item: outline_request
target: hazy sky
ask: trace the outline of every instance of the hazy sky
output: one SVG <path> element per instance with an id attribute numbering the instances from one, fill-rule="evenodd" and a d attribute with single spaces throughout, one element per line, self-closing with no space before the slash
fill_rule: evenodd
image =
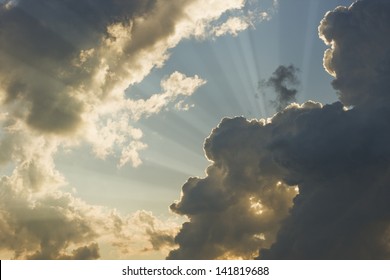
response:
<path id="1" fill-rule="evenodd" d="M 389 160 L 388 88 L 390 69 L 390 2 L 383 0 L 363 0 L 353 4 L 348 0 L 182 0 L 0 0 L 0 90 L 1 102 L 0 159 L 2 178 L 0 184 L 0 257 L 27 259 L 163 259 L 268 258 L 272 259 L 389 258 Z"/>

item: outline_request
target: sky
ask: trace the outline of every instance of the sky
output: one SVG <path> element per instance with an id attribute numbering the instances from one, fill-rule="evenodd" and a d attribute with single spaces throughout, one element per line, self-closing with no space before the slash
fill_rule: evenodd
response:
<path id="1" fill-rule="evenodd" d="M 390 258 L 389 149 L 389 59 L 390 2 L 383 0 L 298 0 L 182 0 L 0 0 L 0 259 L 386 259 Z"/>

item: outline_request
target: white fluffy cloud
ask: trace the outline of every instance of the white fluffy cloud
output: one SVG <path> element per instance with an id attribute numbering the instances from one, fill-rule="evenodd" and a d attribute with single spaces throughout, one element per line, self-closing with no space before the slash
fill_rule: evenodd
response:
<path id="1" fill-rule="evenodd" d="M 258 1 L 246 1 L 245 4 L 246 8 L 245 11 L 238 9 L 230 13 L 231 15 L 222 21 L 218 21 L 218 23 L 208 31 L 212 36 L 219 37 L 224 35 L 229 34 L 233 36 L 237 36 L 240 32 L 245 30 L 250 27 L 254 27 L 258 23 L 264 21 L 270 20 L 275 12 L 278 5 L 278 1 L 273 1 L 272 5 L 267 9 L 262 9 L 258 7 Z"/>
<path id="2" fill-rule="evenodd" d="M 228 20 L 219 26 L 215 27 L 213 33 L 218 37 L 224 35 L 228 33 L 234 35 L 232 36 L 236 36 L 239 32 L 248 28 L 250 24 L 248 21 L 238 17 L 230 17 Z"/>
<path id="3" fill-rule="evenodd" d="M 126 105 L 128 109 L 131 113 L 131 118 L 137 120 L 142 117 L 148 116 L 156 114 L 165 108 L 170 104 L 176 102 L 177 105 L 181 101 L 179 97 L 184 97 L 192 95 L 198 87 L 202 86 L 206 82 L 197 76 L 191 77 L 187 77 L 183 74 L 178 72 L 174 72 L 165 80 L 161 82 L 162 93 L 152 95 L 151 97 L 145 100 L 142 99 L 138 100 L 134 100 L 128 99 Z"/>

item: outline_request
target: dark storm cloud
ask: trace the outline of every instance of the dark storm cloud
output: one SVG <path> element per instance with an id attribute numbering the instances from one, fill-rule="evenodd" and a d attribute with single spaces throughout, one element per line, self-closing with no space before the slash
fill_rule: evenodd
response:
<path id="1" fill-rule="evenodd" d="M 299 69 L 293 65 L 285 66 L 281 65 L 274 71 L 269 79 L 260 83 L 260 87 L 265 86 L 263 87 L 271 88 L 276 95 L 275 100 L 271 101 L 271 104 L 279 111 L 285 108 L 287 105 L 296 100 L 296 95 L 298 91 L 295 87 L 299 84 L 299 80 L 297 74 L 299 71 Z"/>
<path id="2" fill-rule="evenodd" d="M 224 119 L 221 123 L 211 134 L 205 143 L 205 152 L 208 158 L 214 163 L 207 168 L 207 178 L 190 178 L 182 188 L 182 196 L 180 200 L 171 205 L 171 210 L 178 214 L 185 215 L 189 218 L 189 222 L 184 223 L 181 230 L 175 239 L 180 248 L 170 252 L 168 259 L 205 259 L 228 258 L 253 258 L 257 252 L 256 247 L 270 246 L 282 220 L 287 216 L 288 210 L 292 204 L 292 199 L 296 194 L 295 188 L 288 188 L 277 176 L 280 171 L 275 164 L 270 153 L 266 150 L 269 140 L 268 126 L 263 123 L 255 121 L 248 121 L 243 118 Z"/>
<path id="3" fill-rule="evenodd" d="M 258 259 L 390 259 L 390 187 L 390 147 L 390 103 L 387 96 L 389 91 L 388 72 L 390 47 L 387 35 L 390 23 L 389 2 L 380 0 L 357 2 L 349 8 L 340 7 L 326 15 L 319 28 L 320 34 L 331 46 L 324 59 L 325 68 L 335 77 L 334 86 L 338 89 L 341 102 L 323 106 L 310 101 L 301 105 L 293 104 L 266 121 L 249 121 L 242 118 L 224 119 L 205 141 L 205 153 L 212 162 L 204 179 L 192 178 L 183 186 L 181 199 L 170 206 L 173 211 L 189 218 L 175 239 L 180 248 L 170 252 L 168 259 L 200 259 L 237 257 L 250 258 L 254 246 L 260 247 Z M 297 185 L 299 189 L 298 195 L 292 191 Z M 349 111 L 343 105 L 354 105 Z M 257 208 L 256 215 L 251 212 Z"/>
<path id="4" fill-rule="evenodd" d="M 387 109 L 383 108 L 375 114 L 368 114 L 357 109 L 345 111 L 341 103 L 323 106 L 313 103 L 305 103 L 303 107 L 291 106 L 272 118 L 272 122 L 265 125 L 254 121 L 250 122 L 241 118 L 224 120 L 205 143 L 206 154 L 214 163 L 208 169 L 208 176 L 203 179 L 190 179 L 183 187 L 181 200 L 170 207 L 174 212 L 188 216 L 190 221 L 184 224 L 175 240 L 181 247 L 173 252 L 167 258 L 182 259 L 207 259 L 233 257 L 250 258 L 254 247 L 268 248 L 272 244 L 281 224 L 276 243 L 268 250 L 262 250 L 260 257 L 275 259 L 295 258 L 302 259 L 349 258 L 390 258 L 390 249 L 386 235 L 390 226 L 388 196 L 390 198 L 389 179 L 390 150 L 386 144 L 390 139 L 390 126 L 387 121 L 390 117 Z M 289 209 L 292 205 L 295 184 L 299 186 L 299 193 L 294 199 L 294 205 L 289 215 Z"/>
<path id="5" fill-rule="evenodd" d="M 389 97 L 390 79 L 388 79 L 390 72 L 390 38 L 388 35 L 390 28 L 390 2 L 386 0 L 375 0 L 373 1 L 358 1 L 350 7 L 339 7 L 332 11 L 326 14 L 319 27 L 319 32 L 320 36 L 331 48 L 325 52 L 324 59 L 324 66 L 329 73 L 333 75 L 336 79 L 332 83 L 335 89 L 339 91 L 340 99 L 345 105 L 365 105 L 375 103 L 389 102 Z"/>
<path id="6" fill-rule="evenodd" d="M 390 257 L 390 247 L 387 238 L 390 222 L 389 218 L 390 210 L 387 198 L 390 196 L 388 168 L 390 161 L 390 150 L 385 143 L 390 140 L 388 120 L 390 116 L 385 106 L 372 115 L 358 109 L 345 111 L 339 102 L 319 110 L 312 110 L 290 121 L 286 120 L 283 125 L 296 127 L 295 133 L 286 135 L 278 132 L 280 139 L 272 145 L 271 150 L 280 166 L 288 171 L 283 180 L 299 185 L 299 194 L 294 200 L 294 206 L 278 234 L 277 241 L 269 250 L 261 250 L 260 258 L 276 259 L 381 259 Z M 282 130 L 289 130 L 286 126 Z"/>

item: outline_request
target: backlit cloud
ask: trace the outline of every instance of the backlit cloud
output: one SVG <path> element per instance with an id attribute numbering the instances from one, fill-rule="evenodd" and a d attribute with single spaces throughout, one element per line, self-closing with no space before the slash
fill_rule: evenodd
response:
<path id="1" fill-rule="evenodd" d="M 126 105 L 128 109 L 131 113 L 131 118 L 137 120 L 142 117 L 146 117 L 158 113 L 172 103 L 177 102 L 176 104 L 183 100 L 180 100 L 181 97 L 191 96 L 196 90 L 199 87 L 207 82 L 197 76 L 191 77 L 187 77 L 183 74 L 178 72 L 174 72 L 166 79 L 161 82 L 161 87 L 163 92 L 159 94 L 155 94 L 145 100 L 144 99 L 134 100 L 128 99 Z"/>
<path id="2" fill-rule="evenodd" d="M 387 96 L 390 81 L 387 77 L 390 71 L 389 64 L 389 58 L 390 40 L 386 34 L 390 27 L 390 4 L 387 0 L 358 1 L 349 7 L 339 7 L 332 11 L 326 14 L 319 27 L 319 31 L 320 37 L 331 47 L 325 52 L 324 59 L 324 67 L 335 79 L 332 84 L 339 93 L 340 99 L 345 105 L 361 105 L 384 102 L 388 103 Z"/>
<path id="3" fill-rule="evenodd" d="M 243 118 L 224 119 L 205 141 L 204 149 L 207 157 L 211 162 L 205 178 L 191 178 L 183 185 L 181 198 L 170 206 L 173 212 L 189 217 L 174 240 L 180 247 L 170 252 L 168 259 L 179 259 L 252 258 L 256 246 L 259 250 L 257 258 L 262 259 L 388 259 L 390 255 L 389 231 L 390 227 L 390 210 L 388 200 L 390 196 L 389 179 L 390 150 L 387 144 L 390 140 L 388 86 L 389 55 L 390 47 L 387 32 L 390 22 L 390 2 L 382 0 L 360 0 L 348 8 L 340 7 L 326 14 L 319 28 L 319 35 L 331 47 L 325 52 L 324 65 L 327 71 L 334 76 L 333 86 L 337 89 L 341 102 L 325 105 L 310 101 L 300 105 L 294 103 L 267 120 L 247 120 Z"/>

